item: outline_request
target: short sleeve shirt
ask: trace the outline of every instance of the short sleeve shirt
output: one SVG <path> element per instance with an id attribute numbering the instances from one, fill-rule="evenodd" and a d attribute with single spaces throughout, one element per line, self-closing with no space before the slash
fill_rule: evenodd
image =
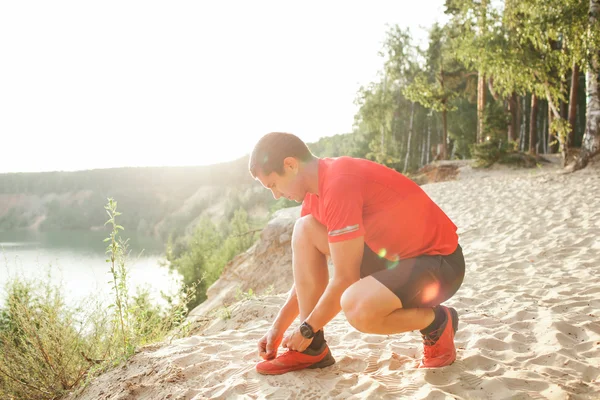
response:
<path id="1" fill-rule="evenodd" d="M 323 158 L 318 160 L 319 195 L 308 193 L 303 200 L 301 216 L 311 214 L 327 228 L 329 242 L 333 243 L 363 236 L 366 244 L 376 253 L 391 260 L 410 258 L 422 255 L 447 255 L 453 253 L 458 244 L 457 228 L 449 218 L 418 185 L 405 176 L 394 170 L 369 160 L 347 157 Z"/>

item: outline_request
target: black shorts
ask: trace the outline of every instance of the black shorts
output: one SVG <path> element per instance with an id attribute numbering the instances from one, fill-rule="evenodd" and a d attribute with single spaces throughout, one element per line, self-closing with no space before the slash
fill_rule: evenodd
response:
<path id="1" fill-rule="evenodd" d="M 393 262 L 380 257 L 365 244 L 365 248 L 361 266 L 361 277 L 372 276 L 394 293 L 401 300 L 403 308 L 420 308 L 437 306 L 452 297 L 457 291 L 463 282 L 465 271 L 465 263 L 460 244 L 452 254 L 445 256 L 435 256 L 425 255 Z"/>

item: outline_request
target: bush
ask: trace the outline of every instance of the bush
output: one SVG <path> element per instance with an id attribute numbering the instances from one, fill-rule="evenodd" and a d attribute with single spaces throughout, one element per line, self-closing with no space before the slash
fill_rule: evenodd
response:
<path id="1" fill-rule="evenodd" d="M 475 144 L 471 145 L 470 149 L 472 155 L 475 160 L 475 167 L 482 167 L 486 168 L 491 166 L 498 161 L 505 155 L 507 151 L 505 147 L 501 145 L 498 141 L 494 140 L 490 140 L 479 144 Z"/>
<path id="2" fill-rule="evenodd" d="M 529 154 L 516 151 L 514 143 L 503 144 L 498 140 L 489 140 L 483 143 L 471 145 L 471 152 L 475 161 L 474 167 L 480 167 L 487 168 L 496 163 L 528 168 L 534 167 L 542 160 L 538 157 L 533 156 Z"/>
<path id="3" fill-rule="evenodd" d="M 78 386 L 102 361 L 107 358 L 111 348 L 110 327 L 104 322 L 100 307 L 84 315 L 84 308 L 71 309 L 65 305 L 61 289 L 51 285 L 49 281 L 27 280 L 12 280 L 7 287 L 7 305 L 0 313 L 0 397 L 11 399 L 55 399 Z"/>
<path id="4" fill-rule="evenodd" d="M 281 209 L 293 207 L 300 205 L 297 202 L 290 200 L 284 197 L 281 197 L 271 205 L 270 210 L 269 208 L 270 215 L 274 214 L 277 211 Z"/>
<path id="5" fill-rule="evenodd" d="M 120 240 L 119 232 L 122 228 L 116 222 L 117 215 L 116 202 L 110 199 L 107 208 L 113 229 L 109 238 L 108 252 L 113 280 L 114 303 L 107 308 L 97 300 L 92 300 L 75 307 L 68 307 L 63 296 L 64 289 L 51 283 L 51 275 L 45 280 L 28 279 L 14 279 L 8 282 L 6 305 L 0 309 L 0 398 L 42 400 L 60 398 L 106 369 L 130 357 L 139 346 L 163 340 L 176 328 L 180 329 L 187 313 L 186 304 L 192 299 L 195 285 L 171 299 L 166 297 L 167 307 L 160 307 L 150 301 L 150 292 L 146 289 L 130 294 L 126 264 L 127 254 L 127 240 Z"/>
<path id="6" fill-rule="evenodd" d="M 195 287 L 195 296 L 187 305 L 189 311 L 207 299 L 206 291 L 219 277 L 225 265 L 237 255 L 248 249 L 255 242 L 257 230 L 250 230 L 247 213 L 243 208 L 239 208 L 227 224 L 222 224 L 218 227 L 207 217 L 202 218 L 196 228 L 194 233 L 183 246 L 180 241 L 175 243 L 170 241 L 167 246 L 167 259 L 170 263 L 170 267 L 181 274 L 185 285 L 200 281 Z"/>

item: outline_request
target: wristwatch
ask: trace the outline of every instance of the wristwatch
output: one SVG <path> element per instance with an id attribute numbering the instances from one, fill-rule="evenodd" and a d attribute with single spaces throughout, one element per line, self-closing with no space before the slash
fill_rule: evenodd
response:
<path id="1" fill-rule="evenodd" d="M 305 321 L 300 325 L 299 329 L 302 336 L 307 339 L 311 339 L 315 336 L 315 332 L 314 332 L 312 327 Z"/>

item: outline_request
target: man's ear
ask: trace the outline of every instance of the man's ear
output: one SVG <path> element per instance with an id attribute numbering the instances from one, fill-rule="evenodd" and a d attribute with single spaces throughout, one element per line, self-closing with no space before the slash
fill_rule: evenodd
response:
<path id="1" fill-rule="evenodd" d="M 284 160 L 284 169 L 289 170 L 291 170 L 297 173 L 299 166 L 299 164 L 298 160 L 294 157 L 286 157 Z"/>

